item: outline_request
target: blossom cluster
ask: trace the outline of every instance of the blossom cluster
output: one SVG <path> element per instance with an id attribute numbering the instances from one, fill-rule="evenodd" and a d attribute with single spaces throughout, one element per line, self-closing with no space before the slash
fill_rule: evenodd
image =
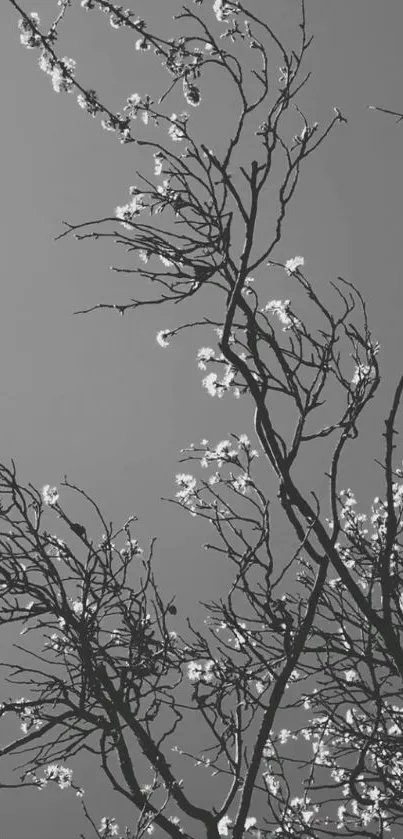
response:
<path id="1" fill-rule="evenodd" d="M 157 343 L 163 348 L 165 348 L 169 346 L 169 341 L 168 339 L 172 334 L 171 330 L 165 329 L 164 330 L 160 330 L 157 334 L 156 339 Z"/>
<path id="2" fill-rule="evenodd" d="M 215 663 L 213 659 L 206 661 L 191 661 L 188 665 L 188 677 L 191 682 L 201 682 L 208 683 L 212 682 L 214 675 L 214 669 Z"/>
<path id="3" fill-rule="evenodd" d="M 176 496 L 180 502 L 186 506 L 191 504 L 195 497 L 195 492 L 197 484 L 197 480 L 192 474 L 180 473 L 176 475 L 176 484 L 181 488 L 176 492 Z"/>
<path id="4" fill-rule="evenodd" d="M 168 133 L 172 141 L 176 142 L 180 142 L 186 138 L 186 124 L 189 118 L 189 116 L 185 111 L 180 114 L 172 113 L 170 120 L 170 125 L 168 131 Z"/>
<path id="5" fill-rule="evenodd" d="M 250 467 L 253 460 L 258 457 L 258 452 L 252 448 L 247 435 L 243 434 L 239 436 L 233 435 L 234 441 L 228 439 L 220 441 L 215 447 L 211 447 L 208 440 L 204 439 L 200 442 L 200 446 L 197 450 L 193 444 L 186 450 L 190 455 L 189 459 L 198 460 L 202 469 L 214 465 L 220 469 L 225 465 L 235 467 L 237 471 L 229 471 L 227 475 L 222 475 L 220 471 L 216 471 L 209 476 L 208 481 L 202 481 L 199 486 L 197 480 L 193 474 L 181 473 L 176 475 L 176 482 L 180 489 L 175 493 L 179 503 L 188 508 L 193 515 L 204 514 L 209 515 L 214 510 L 221 516 L 228 516 L 229 510 L 226 504 L 219 506 L 216 496 L 216 485 L 221 484 L 229 490 L 243 496 L 247 495 L 255 485 L 250 474 Z M 209 488 L 214 492 L 212 499 L 207 496 Z"/>
<path id="6" fill-rule="evenodd" d="M 45 769 L 43 777 L 39 779 L 39 784 L 42 789 L 51 781 L 56 782 L 61 789 L 65 789 L 71 787 L 72 783 L 73 771 L 69 768 L 56 763 L 48 765 Z"/>
<path id="7" fill-rule="evenodd" d="M 25 19 L 20 19 L 18 22 L 18 27 L 20 31 L 20 40 L 21 44 L 29 49 L 32 49 L 40 46 L 41 42 L 40 36 L 35 32 L 35 28 L 39 27 L 40 21 L 39 15 L 35 12 L 31 12 L 29 17 L 32 23 Z"/>
<path id="8" fill-rule="evenodd" d="M 43 50 L 38 61 L 40 69 L 51 77 L 52 85 L 55 92 L 63 92 L 70 93 L 73 87 L 73 83 L 76 66 L 75 60 L 66 56 L 56 61 L 48 50 Z M 80 97 L 78 101 L 81 107 L 83 107 L 83 102 Z M 90 99 L 90 94 L 87 98 Z"/>
<path id="9" fill-rule="evenodd" d="M 261 312 L 276 315 L 283 325 L 283 332 L 292 329 L 299 330 L 303 327 L 301 323 L 290 310 L 291 300 L 271 300 L 263 308 Z"/>
<path id="10" fill-rule="evenodd" d="M 77 96 L 77 102 L 80 108 L 94 118 L 101 109 L 97 99 L 96 90 L 90 89 L 84 93 L 80 92 Z"/>
<path id="11" fill-rule="evenodd" d="M 42 497 L 43 501 L 46 506 L 54 506 L 57 504 L 59 497 L 58 491 L 56 487 L 52 487 L 48 484 L 43 487 L 42 492 Z"/>
<path id="12" fill-rule="evenodd" d="M 99 830 L 104 839 L 107 839 L 107 837 L 111 837 L 119 835 L 119 827 L 117 823 L 115 818 L 107 817 L 102 817 L 100 825 Z"/>
<path id="13" fill-rule="evenodd" d="M 69 642 L 67 638 L 62 636 L 57 633 L 52 633 L 49 639 L 45 641 L 44 647 L 52 650 L 56 653 L 66 655 L 70 654 L 74 652 L 74 648 Z"/>
<path id="14" fill-rule="evenodd" d="M 115 208 L 115 215 L 121 222 L 122 226 L 130 230 L 132 229 L 135 218 L 148 207 L 144 202 L 144 194 L 139 191 L 136 187 L 131 187 L 130 191 L 133 197 L 129 203 Z"/>
<path id="15" fill-rule="evenodd" d="M 202 383 L 204 388 L 206 389 L 210 396 L 218 396 L 218 398 L 222 398 L 226 392 L 228 392 L 233 384 L 235 376 L 235 369 L 231 364 L 227 364 L 225 368 L 224 374 L 220 380 L 218 374 L 211 372 L 204 378 Z M 240 394 L 239 388 L 234 388 L 233 392 L 235 397 L 239 398 Z"/>
<path id="16" fill-rule="evenodd" d="M 126 104 L 123 109 L 128 119 L 135 120 L 139 112 L 141 113 L 141 119 L 146 126 L 149 122 L 150 108 L 152 101 L 148 95 L 141 97 L 141 95 L 136 92 L 129 96 L 126 101 Z"/>
<path id="17" fill-rule="evenodd" d="M 143 553 L 143 550 L 140 546 L 137 539 L 130 539 L 126 541 L 126 542 L 124 547 L 120 550 L 120 554 L 123 559 L 130 559 Z"/>
<path id="18" fill-rule="evenodd" d="M 215 0 L 213 6 L 213 10 L 215 14 L 216 18 L 218 22 L 224 22 L 232 15 L 236 13 L 236 9 L 233 3 L 230 4 L 224 0 Z"/>
<path id="19" fill-rule="evenodd" d="M 250 440 L 246 434 L 242 434 L 235 438 L 238 444 L 235 448 L 234 443 L 227 439 L 222 440 L 212 449 L 207 440 L 200 441 L 204 451 L 203 456 L 200 461 L 200 465 L 205 468 L 213 462 L 222 467 L 224 463 L 234 463 L 238 462 L 239 452 L 246 452 L 251 460 L 258 457 L 258 451 L 251 448 Z"/>
<path id="20" fill-rule="evenodd" d="M 366 364 L 358 364 L 355 369 L 355 371 L 351 383 L 352 384 L 357 386 L 361 384 L 365 384 L 368 380 L 369 375 L 370 376 L 372 368 Z"/>
<path id="21" fill-rule="evenodd" d="M 15 704 L 15 710 L 21 722 L 21 729 L 24 734 L 26 734 L 34 727 L 37 731 L 42 727 L 43 723 L 38 713 L 38 710 L 36 706 L 31 704 L 23 698 L 20 698 Z"/>
<path id="22" fill-rule="evenodd" d="M 399 746 L 403 728 L 403 707 L 391 705 L 386 702 L 383 707 L 383 712 L 375 729 L 372 717 L 355 706 L 346 707 L 344 717 L 339 713 L 331 717 L 326 713 L 312 718 L 306 728 L 299 731 L 299 736 L 310 743 L 313 755 L 313 768 L 325 767 L 337 788 L 343 785 L 342 793 L 346 801 L 337 808 L 337 830 L 350 829 L 359 825 L 366 827 L 373 821 L 382 821 L 386 830 L 390 815 L 388 808 L 400 789 L 402 752 Z M 361 765 L 361 773 L 356 775 L 353 785 L 349 783 L 351 768 L 348 761 L 349 754 L 366 756 Z M 352 669 L 345 672 L 346 684 L 357 684 L 360 675 Z M 272 749 L 268 758 L 273 758 L 275 753 Z M 274 787 L 271 794 L 277 794 Z M 347 756 L 345 766 L 343 759 Z"/>
<path id="23" fill-rule="evenodd" d="M 347 533 L 364 536 L 368 533 L 367 529 L 363 526 L 367 520 L 366 514 L 362 513 L 357 513 L 354 509 L 357 503 L 355 495 L 349 487 L 348 489 L 340 491 L 339 496 L 341 507 L 340 518 L 343 522 L 343 528 L 346 534 Z"/>
<path id="24" fill-rule="evenodd" d="M 304 258 L 300 256 L 295 257 L 290 259 L 285 263 L 285 269 L 288 275 L 291 275 L 297 272 L 304 264 Z"/>
<path id="25" fill-rule="evenodd" d="M 229 827 L 232 823 L 233 820 L 227 815 L 224 815 L 218 823 L 218 831 L 221 836 L 229 836 Z M 246 818 L 244 828 L 246 832 L 250 831 L 256 825 L 257 819 L 252 816 Z"/>

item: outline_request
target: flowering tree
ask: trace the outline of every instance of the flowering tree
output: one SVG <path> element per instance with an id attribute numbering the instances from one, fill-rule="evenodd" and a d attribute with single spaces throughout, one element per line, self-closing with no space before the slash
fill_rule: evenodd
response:
<path id="1" fill-rule="evenodd" d="M 358 437 L 361 415 L 379 387 L 378 346 L 371 336 L 364 299 L 352 283 L 340 277 L 319 294 L 298 255 L 281 264 L 276 258 L 286 216 L 305 162 L 344 118 L 337 108 L 324 128 L 308 122 L 299 103 L 309 76 L 303 65 L 311 41 L 301 0 L 297 43 L 287 48 L 270 26 L 270 13 L 260 18 L 240 0 L 184 7 L 176 17 L 183 34 L 169 40 L 155 33 L 133 12 L 106 0 L 82 0 L 83 13 L 104 14 L 112 27 L 130 32 L 139 53 L 153 52 L 170 77 L 157 102 L 148 94 L 131 93 L 119 113 L 109 108 L 98 93 L 77 80 L 75 60 L 56 54 L 59 28 L 74 2 L 59 0 L 59 15 L 46 32 L 35 13 L 28 14 L 16 0 L 8 0 L 18 13 L 21 43 L 39 53 L 39 67 L 51 77 L 54 90 L 76 95 L 79 106 L 125 144 L 145 147 L 154 158 L 154 177 L 140 174 L 127 203 L 116 208 L 114 216 L 66 226 L 63 236 L 73 234 L 78 240 L 107 238 L 130 255 L 129 267 L 114 269 L 136 275 L 136 294 L 126 304 L 96 304 L 121 313 L 149 305 L 186 304 L 186 320 L 157 334 L 162 348 L 182 330 L 199 328 L 214 338 L 214 346 L 202 346 L 197 357 L 210 396 L 247 397 L 254 411 L 254 443 L 243 433 L 214 444 L 205 439 L 182 452 L 187 471 L 177 475 L 176 505 L 211 524 L 216 538 L 205 547 L 233 565 L 231 588 L 206 605 L 206 630 L 175 631 L 175 603 L 165 601 L 152 571 L 153 542 L 143 553 L 133 518 L 115 530 L 86 492 L 65 480 L 63 492 L 46 485 L 41 492 L 19 483 L 14 466 L 1 466 L 1 621 L 18 624 L 31 643 L 6 667 L 10 684 L 24 687 L 24 698 L 14 695 L 2 703 L 0 714 L 17 714 L 22 732 L 0 754 L 25 754 L 23 783 L 42 787 L 51 782 L 76 789 L 95 834 L 106 837 L 121 833 L 114 817 L 95 824 L 69 766 L 83 749 L 94 753 L 112 787 L 134 805 L 138 821 L 125 830 L 127 838 L 159 830 L 175 839 L 196 834 L 268 837 L 387 836 L 402 825 L 403 702 L 403 605 L 400 562 L 402 553 L 403 473 L 395 462 L 395 429 L 403 387 L 401 377 L 386 421 L 382 487 L 369 517 L 357 512 L 354 492 L 339 485 L 340 465 L 347 446 Z M 203 143 L 188 111 L 173 113 L 169 103 L 180 89 L 189 109 L 204 108 L 203 91 L 211 72 L 221 73 L 234 93 L 237 108 L 229 141 L 219 135 L 215 150 Z M 300 474 L 312 446 L 328 451 L 326 496 L 307 486 Z M 209 808 L 202 806 L 192 784 L 182 780 L 187 760 L 217 777 Z M 266 300 L 263 279 L 268 272 L 285 272 L 294 285 L 296 300 Z M 72 520 L 64 499 L 68 490 L 79 495 L 88 514 L 85 526 Z M 269 188 L 275 190 L 277 209 L 271 231 L 261 229 L 262 208 Z M 275 533 L 279 517 L 289 523 L 290 543 L 283 550 Z M 187 745 L 187 733 L 198 725 L 205 746 L 196 752 Z"/>

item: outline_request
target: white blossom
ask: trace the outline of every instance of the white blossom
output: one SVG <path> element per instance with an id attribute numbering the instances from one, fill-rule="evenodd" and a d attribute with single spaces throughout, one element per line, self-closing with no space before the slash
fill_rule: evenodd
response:
<path id="1" fill-rule="evenodd" d="M 161 347 L 165 348 L 169 346 L 169 342 L 166 338 L 170 337 L 172 333 L 168 330 L 163 330 L 159 331 L 156 337 L 157 342 Z"/>
<path id="2" fill-rule="evenodd" d="M 147 39 L 146 37 L 141 37 L 143 38 L 138 39 L 135 44 L 135 49 L 138 51 L 146 52 L 147 51 L 151 48 L 151 44 L 150 43 Z"/>
<path id="3" fill-rule="evenodd" d="M 340 784 L 345 778 L 346 770 L 342 768 L 336 768 L 331 771 L 331 776 L 337 784 Z"/>
<path id="4" fill-rule="evenodd" d="M 199 681 L 202 673 L 203 668 L 201 662 L 191 661 L 188 665 L 188 677 L 190 681 Z"/>
<path id="5" fill-rule="evenodd" d="M 116 131 L 117 127 L 115 123 L 112 119 L 108 117 L 109 118 L 103 119 L 101 121 L 101 126 L 104 130 L 109 131 Z"/>
<path id="6" fill-rule="evenodd" d="M 190 681 L 201 681 L 205 683 L 210 683 L 213 679 L 214 675 L 213 671 L 214 665 L 214 660 L 211 659 L 205 662 L 203 661 L 191 661 L 188 665 L 188 677 Z"/>
<path id="7" fill-rule="evenodd" d="M 144 194 L 138 191 L 136 187 L 130 187 L 130 191 L 132 195 L 131 201 L 125 205 L 115 207 L 115 215 L 121 222 L 123 227 L 131 230 L 133 223 L 133 219 L 141 213 L 146 208 L 143 202 Z"/>
<path id="8" fill-rule="evenodd" d="M 94 118 L 99 111 L 99 107 L 97 102 L 96 97 L 95 91 L 91 90 L 86 95 L 80 92 L 77 96 L 77 102 L 80 108 L 81 108 Z"/>
<path id="9" fill-rule="evenodd" d="M 218 831 L 221 836 L 228 836 L 229 832 L 228 828 L 231 823 L 232 823 L 232 819 L 228 817 L 230 816 L 225 815 L 218 823 L 217 827 Z"/>
<path id="10" fill-rule="evenodd" d="M 217 393 L 218 388 L 217 384 L 218 376 L 214 373 L 210 373 L 204 378 L 202 383 L 205 388 L 210 395 L 214 397 Z"/>
<path id="11" fill-rule="evenodd" d="M 337 814 L 338 822 L 337 826 L 339 830 L 343 827 L 344 827 L 345 820 L 346 806 L 342 805 L 338 807 Z"/>
<path id="12" fill-rule="evenodd" d="M 236 650 L 240 650 L 247 642 L 246 636 L 236 628 L 234 628 L 233 631 L 235 641 L 234 642 L 234 646 Z M 246 629 L 246 625 L 244 622 L 240 622 L 239 625 L 241 629 Z"/>
<path id="13" fill-rule="evenodd" d="M 213 10 L 215 14 L 217 21 L 221 22 L 225 22 L 225 21 L 230 15 L 234 13 L 234 11 L 229 4 L 224 1 L 226 0 L 215 0 L 213 6 Z"/>
<path id="14" fill-rule="evenodd" d="M 285 744 L 287 743 L 291 736 L 291 732 L 287 729 L 283 728 L 279 733 L 279 737 L 280 743 L 284 745 Z"/>
<path id="15" fill-rule="evenodd" d="M 221 440 L 217 445 L 214 454 L 215 457 L 218 461 L 218 465 L 221 466 L 224 462 L 228 461 L 229 462 L 234 461 L 237 456 L 237 451 L 233 448 L 230 440 Z"/>
<path id="16" fill-rule="evenodd" d="M 223 390 L 228 390 L 231 384 L 235 377 L 235 368 L 230 364 L 228 364 L 225 369 L 225 372 L 220 384 Z"/>
<path id="17" fill-rule="evenodd" d="M 109 20 L 111 27 L 117 29 L 123 26 L 124 25 L 122 20 L 115 14 L 111 14 Z"/>
<path id="18" fill-rule="evenodd" d="M 58 502 L 59 496 L 58 491 L 56 487 L 52 487 L 47 483 L 42 489 L 42 498 L 45 505 L 50 506 L 54 506 Z"/>
<path id="19" fill-rule="evenodd" d="M 162 172 L 164 159 L 161 154 L 157 153 L 155 154 L 154 155 L 154 174 L 155 176 L 159 176 Z"/>
<path id="20" fill-rule="evenodd" d="M 394 483 L 392 487 L 393 493 L 393 497 L 394 507 L 398 507 L 402 506 L 403 502 L 403 484 L 400 484 Z"/>
<path id="21" fill-rule="evenodd" d="M 201 382 L 211 396 L 217 395 L 220 399 L 230 389 L 235 376 L 235 370 L 231 364 L 227 364 L 225 369 L 224 374 L 221 380 L 218 379 L 218 375 L 214 373 L 209 373 Z M 203 348 L 198 354 L 199 361 L 198 365 L 200 369 L 205 369 L 205 360 L 207 361 L 212 359 L 214 354 L 213 351 L 208 348 Z"/>
<path id="22" fill-rule="evenodd" d="M 247 473 L 242 473 L 235 478 L 232 483 L 233 488 L 238 492 L 244 495 L 248 492 L 250 488 L 251 480 Z"/>
<path id="23" fill-rule="evenodd" d="M 351 669 L 347 671 L 346 670 L 344 675 L 345 677 L 346 682 L 351 683 L 355 682 L 359 679 L 357 672 L 353 669 Z"/>
<path id="24" fill-rule="evenodd" d="M 189 474 L 181 473 L 176 475 L 176 484 L 181 488 L 177 491 L 176 496 L 184 505 L 189 506 L 189 504 L 194 495 L 197 483 L 196 478 Z"/>
<path id="25" fill-rule="evenodd" d="M 34 727 L 37 731 L 43 726 L 43 722 L 38 715 L 37 709 L 30 705 L 25 705 L 25 699 L 21 698 L 16 704 L 20 707 L 17 712 L 21 722 L 20 728 L 25 735 Z"/>
<path id="26" fill-rule="evenodd" d="M 254 282 L 254 278 L 249 276 L 245 279 L 244 284 L 244 288 L 243 286 L 242 293 L 245 295 L 249 295 L 253 292 L 252 291 L 250 287 L 253 282 Z"/>
<path id="27" fill-rule="evenodd" d="M 199 369 L 206 370 L 206 363 L 210 362 L 215 356 L 215 352 L 213 348 L 207 347 L 203 347 L 198 350 L 197 356 Z"/>
<path id="28" fill-rule="evenodd" d="M 40 55 L 38 62 L 40 69 L 44 72 L 48 74 L 52 74 L 55 64 L 55 60 L 51 54 L 47 50 L 43 50 Z"/>
<path id="29" fill-rule="evenodd" d="M 166 255 L 162 254 L 159 254 L 159 258 L 163 265 L 167 267 L 171 267 L 174 264 L 171 259 L 169 259 Z"/>
<path id="30" fill-rule="evenodd" d="M 355 369 L 353 377 L 350 384 L 357 385 L 364 381 L 368 376 L 371 371 L 370 366 L 362 364 L 358 364 Z"/>
<path id="31" fill-rule="evenodd" d="M 285 269 L 288 275 L 295 273 L 299 267 L 304 265 L 304 258 L 300 256 L 295 257 L 290 259 L 285 263 Z"/>
<path id="32" fill-rule="evenodd" d="M 40 46 L 41 42 L 40 36 L 34 32 L 33 26 L 25 19 L 20 19 L 18 22 L 18 27 L 20 31 L 20 43 L 30 49 Z M 34 26 L 39 27 L 40 21 L 39 15 L 35 12 L 28 14 Z"/>
<path id="33" fill-rule="evenodd" d="M 126 105 L 123 110 L 127 115 L 130 119 L 136 119 L 139 110 L 142 102 L 142 98 L 139 93 L 134 93 L 128 97 L 126 101 Z"/>
<path id="34" fill-rule="evenodd" d="M 48 781 L 53 781 L 57 782 L 60 788 L 63 789 L 70 787 L 72 783 L 73 772 L 71 769 L 55 763 L 56 764 L 49 764 L 45 769 L 44 778 L 40 780 L 45 782 L 45 786 Z"/>
<path id="35" fill-rule="evenodd" d="M 61 92 L 71 92 L 73 85 L 73 77 L 76 65 L 75 59 L 64 57 L 56 64 L 55 64 L 50 74 L 54 91 L 58 93 Z"/>
<path id="36" fill-rule="evenodd" d="M 102 817 L 99 830 L 105 837 L 111 837 L 119 835 L 119 827 L 115 819 L 116 818 Z"/>
<path id="37" fill-rule="evenodd" d="M 170 126 L 168 132 L 171 138 L 174 142 L 178 142 L 183 140 L 186 137 L 184 129 L 181 125 L 184 126 L 189 116 L 185 113 L 178 115 L 176 113 L 172 113 L 170 120 Z"/>
<path id="38" fill-rule="evenodd" d="M 269 773 L 265 773 L 264 776 L 265 782 L 269 791 L 272 795 L 276 795 L 280 787 L 280 783 L 278 779 L 274 776 Z"/>
<path id="39" fill-rule="evenodd" d="M 290 312 L 290 300 L 273 300 L 268 302 L 262 311 L 265 313 L 276 314 L 283 326 L 285 331 L 293 327 L 297 328 L 301 326 L 300 322 Z"/>

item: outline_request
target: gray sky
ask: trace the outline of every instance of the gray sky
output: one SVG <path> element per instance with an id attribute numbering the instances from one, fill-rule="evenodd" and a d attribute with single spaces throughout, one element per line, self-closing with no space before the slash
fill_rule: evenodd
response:
<path id="1" fill-rule="evenodd" d="M 96 496 L 108 517 L 121 522 L 132 512 L 140 515 L 139 538 L 142 543 L 155 534 L 161 536 L 155 564 L 168 597 L 175 592 L 185 607 L 218 587 L 224 573 L 201 549 L 206 530 L 159 499 L 172 493 L 180 448 L 205 436 L 217 442 L 231 432 L 251 432 L 251 409 L 245 401 L 211 399 L 201 387 L 195 356 L 205 339 L 178 336 L 168 350 L 157 347 L 155 333 L 175 322 L 181 313 L 159 309 L 123 317 L 107 313 L 73 317 L 72 312 L 100 301 L 126 302 L 133 281 L 108 271 L 112 251 L 100 244 L 52 241 L 61 229 L 61 220 L 80 221 L 111 214 L 115 206 L 126 202 L 136 167 L 151 171 L 148 158 L 130 145 L 122 146 L 76 106 L 74 98 L 53 92 L 50 81 L 36 66 L 36 53 L 20 47 L 14 10 L 4 1 L 0 11 L 0 92 L 2 108 L 1 201 L 2 304 L 0 310 L 1 395 L 0 459 L 16 459 L 22 480 L 57 485 L 64 474 Z M 369 103 L 401 108 L 401 38 L 403 14 L 402 0 L 307 0 L 308 21 L 315 36 L 309 64 L 313 77 L 303 97 L 308 118 L 325 122 L 336 104 L 348 119 L 307 165 L 277 259 L 303 254 L 307 273 L 318 285 L 341 275 L 357 284 L 368 302 L 373 331 L 382 346 L 383 394 L 369 411 L 362 440 L 345 469 L 346 483 L 361 491 L 373 479 L 369 497 L 380 491 L 372 458 L 381 455 L 381 425 L 387 399 L 402 369 L 401 318 L 403 299 L 401 256 L 403 126 L 395 126 L 392 119 L 366 109 Z M 77 8 L 62 37 L 62 53 L 77 59 L 77 77 L 118 108 L 132 92 L 146 93 L 162 77 L 152 58 L 118 46 L 120 37 L 98 14 L 85 14 Z M 64 794 L 34 793 L 21 809 L 13 794 L 2 794 L 2 839 L 67 839 L 63 814 L 76 804 Z M 265 13 L 286 34 L 292 33 L 298 5 L 294 0 L 251 0 L 251 9 Z M 170 13 L 181 8 L 175 0 L 136 2 L 136 11 L 168 30 Z M 210 112 L 206 101 L 206 132 L 229 132 L 229 104 Z M 26 7 L 48 20 L 57 2 L 40 0 Z M 276 279 L 267 297 L 286 297 Z M 115 264 L 123 261 L 123 253 L 114 255 Z"/>

